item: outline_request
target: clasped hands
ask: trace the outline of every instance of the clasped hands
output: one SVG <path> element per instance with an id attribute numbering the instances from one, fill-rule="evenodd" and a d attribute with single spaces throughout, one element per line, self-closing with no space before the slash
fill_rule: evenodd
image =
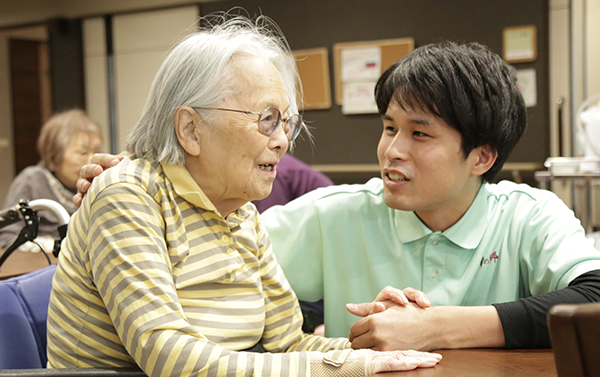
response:
<path id="1" fill-rule="evenodd" d="M 398 289 L 388 286 L 381 291 L 373 302 L 358 304 L 347 304 L 347 310 L 351 313 L 363 318 L 352 325 L 349 338 L 353 349 L 367 348 L 379 351 L 398 350 L 407 350 L 411 349 L 427 351 L 439 348 L 435 341 L 436 336 L 434 319 L 430 315 L 431 306 L 429 298 L 422 292 L 412 288 Z"/>

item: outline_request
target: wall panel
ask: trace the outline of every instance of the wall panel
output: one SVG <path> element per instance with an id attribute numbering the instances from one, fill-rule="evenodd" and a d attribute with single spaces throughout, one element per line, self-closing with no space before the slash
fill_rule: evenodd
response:
<path id="1" fill-rule="evenodd" d="M 173 45 L 195 30 L 198 17 L 198 9 L 195 5 L 186 7 L 118 15 L 113 17 L 116 79 L 116 103 L 118 134 L 118 150 L 125 150 L 125 140 L 131 128 L 140 118 L 153 78 L 166 54 Z"/>
<path id="2" fill-rule="evenodd" d="M 205 3 L 201 4 L 203 15 L 215 11 L 226 11 L 235 6 L 244 7 L 250 15 L 263 14 L 273 18 L 279 25 L 286 36 L 293 50 L 327 46 L 331 57 L 334 43 L 413 37 L 417 47 L 443 39 L 468 42 L 475 41 L 485 44 L 498 53 L 502 53 L 502 29 L 508 26 L 535 25 L 538 32 L 538 57 L 535 62 L 516 64 L 517 68 L 536 68 L 538 105 L 529 109 L 529 127 L 521 143 L 514 152 L 510 162 L 542 162 L 549 156 L 548 37 L 548 2 L 544 0 L 521 1 L 517 0 L 495 1 L 463 0 L 446 1 L 430 0 L 415 1 L 403 0 L 381 0 L 375 1 L 353 0 L 300 0 L 283 2 L 279 0 L 237 0 Z M 382 127 L 378 115 L 342 115 L 340 105 L 333 105 L 331 109 L 305 111 L 304 116 L 312 127 L 315 136 L 314 145 L 301 139 L 294 154 L 310 164 L 362 164 L 377 163 L 376 148 Z M 330 65 L 330 75 L 333 81 L 333 67 Z"/>

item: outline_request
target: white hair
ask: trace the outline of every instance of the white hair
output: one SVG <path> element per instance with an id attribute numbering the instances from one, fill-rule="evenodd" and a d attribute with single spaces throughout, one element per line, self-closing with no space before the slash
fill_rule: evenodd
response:
<path id="1" fill-rule="evenodd" d="M 301 97 L 298 72 L 288 44 L 277 25 L 268 17 L 260 16 L 252 20 L 243 16 L 223 13 L 201 19 L 211 25 L 191 35 L 174 47 L 161 65 L 153 81 L 141 118 L 129 135 L 127 141 L 127 148 L 129 152 L 141 157 L 151 158 L 157 161 L 181 165 L 185 164 L 185 152 L 178 142 L 174 125 L 174 117 L 178 108 L 186 105 L 192 107 L 212 107 L 228 94 L 229 87 L 220 85 L 227 72 L 227 66 L 236 55 L 241 54 L 265 58 L 273 64 L 279 72 L 288 95 L 290 115 L 298 112 L 297 99 Z M 211 114 L 202 115 L 208 118 Z"/>

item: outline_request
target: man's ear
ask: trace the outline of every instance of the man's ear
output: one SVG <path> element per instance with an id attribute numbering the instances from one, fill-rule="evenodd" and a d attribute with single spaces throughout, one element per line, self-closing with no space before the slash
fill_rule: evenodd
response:
<path id="1" fill-rule="evenodd" d="M 193 156 L 198 156 L 200 152 L 199 126 L 202 120 L 198 113 L 194 111 L 191 107 L 186 106 L 182 106 L 177 109 L 174 118 L 175 130 L 179 143 L 187 153 Z"/>
<path id="2" fill-rule="evenodd" d="M 472 172 L 473 175 L 480 176 L 487 172 L 493 166 L 496 161 L 498 154 L 497 150 L 489 145 L 484 145 L 474 149 L 474 150 L 471 152 L 475 154 L 475 161 L 473 165 Z"/>

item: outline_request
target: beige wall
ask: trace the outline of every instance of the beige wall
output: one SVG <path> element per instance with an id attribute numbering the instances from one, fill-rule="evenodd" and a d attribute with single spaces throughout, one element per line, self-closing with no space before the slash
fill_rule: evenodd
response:
<path id="1" fill-rule="evenodd" d="M 103 146 L 102 150 L 108 152 L 110 144 L 109 110 L 108 101 L 107 72 L 104 19 L 98 16 L 97 18 L 87 19 L 83 22 L 83 42 L 86 109 L 90 117 L 95 120 L 100 124 L 103 137 Z"/>
<path id="2" fill-rule="evenodd" d="M 173 45 L 197 29 L 198 16 L 198 6 L 186 6 L 153 11 L 129 13 L 113 17 L 114 63 L 115 67 L 116 91 L 117 151 L 125 150 L 125 140 L 132 126 L 139 120 L 154 76 L 166 54 Z M 84 42 L 86 89 L 86 105 L 90 116 L 102 123 L 105 137 L 105 150 L 109 151 L 109 115 L 105 45 L 104 38 L 105 33 L 103 19 L 99 18 L 91 18 L 84 21 Z"/>
<path id="3" fill-rule="evenodd" d="M 586 11 L 587 19 L 586 23 L 587 31 L 587 36 L 586 40 L 587 46 L 587 97 L 600 94 L 600 0 L 587 0 L 587 7 Z"/>

